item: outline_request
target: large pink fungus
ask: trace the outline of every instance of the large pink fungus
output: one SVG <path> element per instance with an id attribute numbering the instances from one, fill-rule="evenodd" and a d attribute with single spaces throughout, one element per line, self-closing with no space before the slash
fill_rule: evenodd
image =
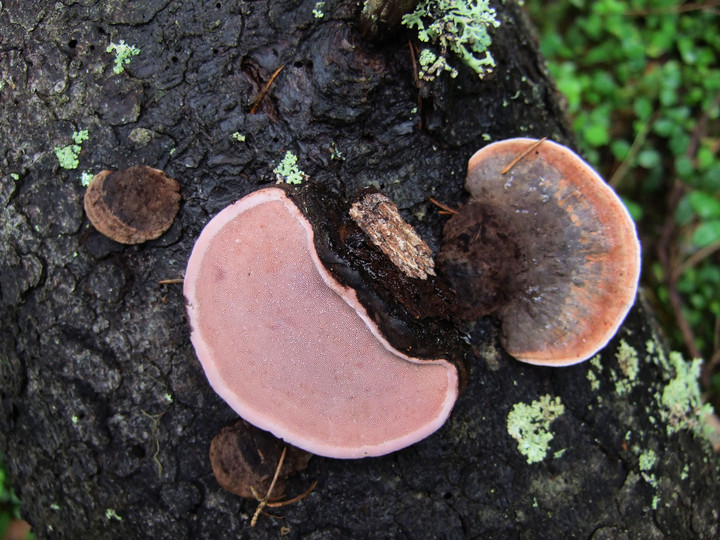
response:
<path id="1" fill-rule="evenodd" d="M 205 227 L 195 245 L 189 261 L 184 284 L 193 345 L 213 388 L 242 418 L 296 446 L 316 454 L 339 458 L 356 458 L 381 455 L 400 449 L 429 436 L 445 422 L 458 395 L 458 370 L 446 360 L 415 360 L 394 349 L 381 335 L 358 300 L 354 291 L 339 284 L 323 267 L 315 251 L 312 226 L 283 190 L 275 187 L 258 190 L 223 210 Z"/>

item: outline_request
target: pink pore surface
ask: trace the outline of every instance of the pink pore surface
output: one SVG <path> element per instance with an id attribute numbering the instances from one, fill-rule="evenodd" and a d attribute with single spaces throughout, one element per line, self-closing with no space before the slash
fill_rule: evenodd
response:
<path id="1" fill-rule="evenodd" d="M 280 188 L 268 188 L 250 195 L 222 211 L 204 230 L 191 255 L 185 282 L 193 344 L 212 386 L 240 416 L 294 445 L 324 456 L 350 458 L 384 454 L 412 444 L 432 433 L 444 423 L 457 397 L 457 369 L 443 360 L 415 362 L 396 351 L 369 329 L 367 315 L 357 301 L 353 291 L 344 290 L 320 267 L 314 250 L 310 225 Z"/>

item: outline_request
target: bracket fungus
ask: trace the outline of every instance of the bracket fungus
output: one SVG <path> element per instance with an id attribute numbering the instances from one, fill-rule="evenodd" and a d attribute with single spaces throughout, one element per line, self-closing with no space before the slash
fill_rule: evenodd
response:
<path id="1" fill-rule="evenodd" d="M 212 440 L 209 453 L 211 464 L 215 478 L 224 489 L 245 498 L 254 498 L 253 490 L 260 494 L 268 491 L 284 447 L 283 443 L 268 433 L 254 427 L 240 419 L 233 424 L 222 429 Z M 273 492 L 275 496 L 282 496 L 285 492 L 287 478 L 306 468 L 312 455 L 297 448 L 287 446 L 287 454 L 284 459 Z"/>
<path id="2" fill-rule="evenodd" d="M 617 195 L 587 163 L 569 149 L 551 141 L 520 138 L 489 144 L 470 158 L 465 186 L 472 197 L 446 224 L 443 230 L 443 244 L 438 257 L 438 269 L 458 295 L 456 315 L 466 320 L 475 320 L 486 315 L 496 315 L 501 322 L 500 340 L 507 353 L 524 362 L 555 366 L 571 365 L 590 358 L 613 337 L 635 300 L 640 270 L 640 247 L 632 219 Z"/>
<path id="3" fill-rule="evenodd" d="M 84 207 L 89 220 L 98 231 L 109 238 L 123 244 L 136 244 L 157 238 L 171 226 L 179 209 L 181 197 L 179 183 L 174 179 L 167 177 L 163 171 L 142 165 L 134 166 L 118 171 L 104 170 L 93 177 L 84 196 Z"/>
<path id="4" fill-rule="evenodd" d="M 329 247 L 353 237 L 360 229 L 349 218 L 347 209 L 326 229 L 317 229 L 317 220 L 335 219 L 326 198 L 317 203 L 302 194 L 312 187 L 266 187 L 248 195 L 220 212 L 204 228 L 194 247 L 188 263 L 184 285 L 192 343 L 213 389 L 245 420 L 304 450 L 329 457 L 350 458 L 383 455 L 417 442 L 434 432 L 446 421 L 458 394 L 463 372 L 442 356 L 417 358 L 392 345 L 373 318 L 375 307 L 362 303 L 360 297 L 371 297 L 363 291 L 353 270 L 339 278 L 338 269 L 347 262 Z M 313 224 L 307 216 L 317 210 Z M 397 318 L 389 314 L 384 324 Z"/>

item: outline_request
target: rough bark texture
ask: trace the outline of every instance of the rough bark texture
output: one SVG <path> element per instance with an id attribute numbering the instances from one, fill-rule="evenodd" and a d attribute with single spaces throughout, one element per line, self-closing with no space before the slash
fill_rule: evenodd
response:
<path id="1" fill-rule="evenodd" d="M 494 73 L 482 81 L 461 67 L 458 79 L 441 76 L 427 88 L 420 107 L 406 32 L 380 44 L 361 36 L 357 2 L 327 1 L 322 20 L 312 16 L 316 1 L 152 0 L 133 2 L 5 0 L 0 11 L 0 201 L 0 399 L 0 448 L 27 518 L 40 538 L 213 538 L 285 536 L 289 538 L 588 538 L 716 538 L 720 489 L 716 459 L 702 439 L 692 433 L 693 411 L 672 408 L 663 398 L 678 374 L 668 369 L 647 311 L 638 305 L 597 362 L 560 369 L 525 366 L 505 355 L 490 337 L 471 367 L 469 384 L 444 428 L 423 442 L 386 457 L 353 461 L 317 458 L 286 487 L 290 497 L 318 480 L 316 490 L 302 502 L 271 511 L 283 518 L 262 516 L 254 529 L 249 526 L 256 504 L 222 490 L 213 477 L 208 456 L 210 440 L 236 416 L 209 388 L 188 338 L 180 286 L 157 281 L 181 276 L 195 237 L 213 214 L 256 187 L 274 179 L 273 169 L 290 149 L 307 175 L 351 195 L 372 184 L 391 198 L 436 252 L 444 219 L 428 201 L 430 196 L 452 206 L 462 201 L 466 159 L 486 141 L 525 135 L 571 142 L 571 135 L 527 25 L 513 2 L 497 6 L 501 26 L 493 32 Z M 83 214 L 80 172 L 124 168 L 138 163 L 158 168 L 179 181 L 184 199 L 174 226 L 157 240 L 138 246 L 123 246 L 99 236 Z M 566 409 L 549 427 L 554 435 L 546 458 L 530 464 L 508 432 L 508 416 L 517 403 L 529 403 L 545 395 L 559 398 Z M 52 149 L 70 144 L 73 131 L 87 129 L 76 171 L 61 169 Z M 141 49 L 117 75 L 108 44 L 122 40 Z M 249 113 L 249 103 L 279 66 L 286 65 L 255 115 Z M 638 370 L 632 368 L 632 352 L 637 352 Z"/>

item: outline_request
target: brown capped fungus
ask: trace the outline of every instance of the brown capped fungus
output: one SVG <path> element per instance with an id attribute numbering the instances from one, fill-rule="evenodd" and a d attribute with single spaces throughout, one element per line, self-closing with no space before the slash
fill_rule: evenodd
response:
<path id="1" fill-rule="evenodd" d="M 570 365 L 588 359 L 602 349 L 615 334 L 635 300 L 641 265 L 640 247 L 633 221 L 621 200 L 594 170 L 570 149 L 551 141 L 517 138 L 489 144 L 470 158 L 465 186 L 471 198 L 446 224 L 443 231 L 443 244 L 438 257 L 439 272 L 456 292 L 458 300 L 457 315 L 466 320 L 474 320 L 487 315 L 497 316 L 501 324 L 500 341 L 509 354 L 524 362 L 554 366 Z"/>
<path id="2" fill-rule="evenodd" d="M 89 220 L 98 231 L 109 238 L 123 244 L 139 244 L 159 237 L 171 226 L 179 209 L 181 199 L 179 183 L 174 179 L 167 177 L 164 172 L 147 166 L 141 165 L 117 171 L 104 170 L 93 177 L 84 195 L 84 207 Z"/>

